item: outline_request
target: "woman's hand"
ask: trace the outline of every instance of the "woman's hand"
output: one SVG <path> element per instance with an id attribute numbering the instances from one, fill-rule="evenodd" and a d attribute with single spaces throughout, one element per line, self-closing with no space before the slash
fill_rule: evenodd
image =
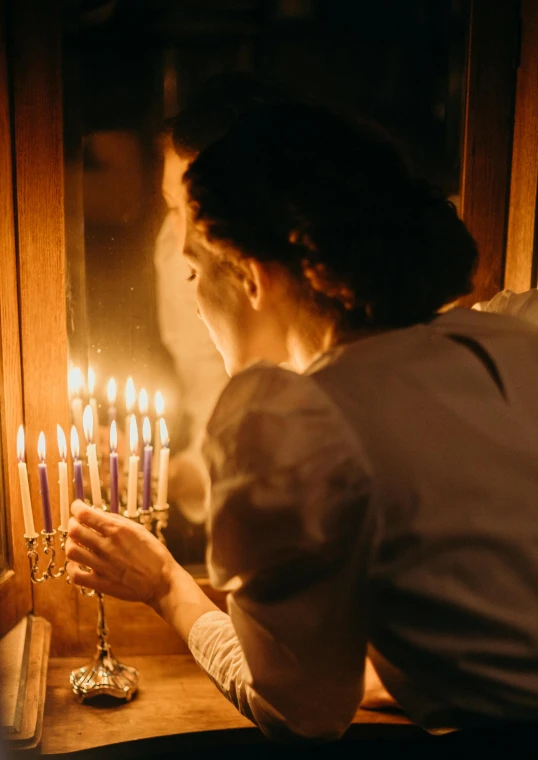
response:
<path id="1" fill-rule="evenodd" d="M 73 583 L 128 601 L 140 601 L 156 608 L 169 591 L 174 574 L 181 570 L 168 550 L 144 527 L 117 514 L 106 513 L 89 507 L 78 499 L 72 506 L 72 516 L 69 521 L 66 554 L 69 561 L 67 571 Z M 89 568 L 90 572 L 83 570 L 79 565 Z"/>
<path id="2" fill-rule="evenodd" d="M 123 600 L 144 602 L 149 605 L 171 625 L 186 642 L 192 626 L 202 614 L 219 610 L 205 594 L 196 582 L 173 558 L 169 551 L 144 527 L 117 514 L 106 513 L 89 507 L 78 499 L 72 506 L 72 516 L 69 521 L 66 554 L 68 559 L 67 572 L 74 583 Z M 84 565 L 89 571 L 82 569 L 79 565 Z"/>

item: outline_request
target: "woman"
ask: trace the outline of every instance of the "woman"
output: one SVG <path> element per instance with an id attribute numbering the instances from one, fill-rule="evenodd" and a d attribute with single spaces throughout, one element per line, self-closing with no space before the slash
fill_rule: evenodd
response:
<path id="1" fill-rule="evenodd" d="M 469 290 L 476 259 L 475 244 L 451 205 L 411 175 L 388 141 L 365 127 L 354 128 L 325 111 L 304 106 L 275 106 L 242 116 L 224 138 L 200 154 L 185 176 L 192 222 L 186 251 L 200 312 L 232 378 L 216 406 L 207 431 L 204 451 L 211 477 L 208 565 L 212 585 L 229 590 L 229 616 L 218 610 L 168 552 L 140 526 L 74 503 L 67 547 L 69 575 L 78 583 L 121 598 L 148 602 L 187 641 L 196 660 L 225 695 L 270 737 L 337 738 L 347 728 L 361 699 L 367 648 L 387 689 L 412 718 L 430 730 L 538 718 L 538 617 L 535 613 L 538 571 L 536 500 L 538 489 L 538 332 L 514 319 L 459 309 L 441 310 Z"/>

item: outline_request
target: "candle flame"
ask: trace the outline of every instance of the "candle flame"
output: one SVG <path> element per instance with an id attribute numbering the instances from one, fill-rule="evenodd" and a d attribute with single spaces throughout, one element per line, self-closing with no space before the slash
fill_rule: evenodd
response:
<path id="1" fill-rule="evenodd" d="M 83 427 L 85 436 L 88 443 L 92 443 L 93 439 L 93 413 L 90 405 L 86 405 L 83 414 Z"/>
<path id="2" fill-rule="evenodd" d="M 130 446 L 131 454 L 136 455 L 138 448 L 138 432 L 136 418 L 134 414 L 130 417 Z"/>
<path id="3" fill-rule="evenodd" d="M 151 443 L 151 426 L 149 418 L 146 415 L 143 422 L 143 441 L 148 447 Z"/>
<path id="4" fill-rule="evenodd" d="M 126 409 L 128 413 L 132 410 L 136 400 L 136 393 L 133 378 L 129 377 L 126 384 L 125 394 L 126 400 Z"/>
<path id="5" fill-rule="evenodd" d="M 83 383 L 83 379 L 81 370 L 77 367 L 73 367 L 69 372 L 68 379 L 68 385 L 69 393 L 71 397 L 76 397 L 80 396 Z"/>
<path id="6" fill-rule="evenodd" d="M 164 400 L 161 392 L 157 391 L 155 395 L 155 407 L 156 413 L 158 417 L 162 417 L 164 410 Z"/>
<path id="7" fill-rule="evenodd" d="M 25 437 L 23 425 L 21 424 L 18 429 L 17 438 L 17 452 L 18 460 L 22 462 L 25 458 Z"/>
<path id="8" fill-rule="evenodd" d="M 111 452 L 115 452 L 117 448 L 117 431 L 116 420 L 112 420 L 110 427 L 110 448 Z"/>
<path id="9" fill-rule="evenodd" d="M 148 412 L 149 403 L 148 394 L 146 390 L 142 388 L 139 394 L 139 410 L 141 415 L 146 415 Z"/>
<path id="10" fill-rule="evenodd" d="M 167 427 L 165 422 L 162 417 L 159 422 L 160 429 L 161 447 L 167 447 L 169 443 L 169 437 Z"/>
<path id="11" fill-rule="evenodd" d="M 110 405 L 114 404 L 116 401 L 116 396 L 117 392 L 116 383 L 114 378 L 110 378 L 108 382 L 107 389 L 108 401 Z"/>
<path id="12" fill-rule="evenodd" d="M 95 374 L 94 370 L 90 367 L 88 369 L 88 388 L 90 396 L 94 396 L 95 382 Z"/>
<path id="13" fill-rule="evenodd" d="M 71 429 L 70 441 L 71 443 L 71 450 L 73 459 L 79 459 L 79 450 L 80 450 L 78 433 L 74 424 Z"/>
<path id="14" fill-rule="evenodd" d="M 44 432 L 42 431 L 39 436 L 38 441 L 38 455 L 41 462 L 45 463 L 46 452 L 46 448 Z"/>
<path id="15" fill-rule="evenodd" d="M 59 451 L 60 456 L 62 461 L 66 462 L 67 452 L 67 446 L 66 437 L 62 428 L 58 423 L 57 428 L 57 435 Z"/>

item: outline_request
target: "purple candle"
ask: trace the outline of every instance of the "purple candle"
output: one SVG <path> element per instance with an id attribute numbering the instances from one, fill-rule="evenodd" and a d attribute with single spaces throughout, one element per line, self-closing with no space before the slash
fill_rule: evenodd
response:
<path id="1" fill-rule="evenodd" d="M 110 511 L 117 514 L 119 510 L 118 487 L 118 479 L 119 475 L 118 468 L 118 455 L 116 450 L 117 446 L 117 436 L 116 421 L 112 420 L 110 428 L 110 456 L 109 460 L 110 466 Z"/>
<path id="2" fill-rule="evenodd" d="M 74 476 L 75 490 L 76 498 L 80 500 L 84 501 L 84 492 L 83 473 L 82 464 L 81 460 L 76 459 L 74 462 Z"/>
<path id="3" fill-rule="evenodd" d="M 44 433 L 41 431 L 38 441 L 38 454 L 41 461 L 38 466 L 40 486 L 44 524 L 44 531 L 47 533 L 53 533 L 52 522 L 52 516 L 49 491 L 47 472 L 47 467 L 45 461 L 45 440 Z"/>
<path id="4" fill-rule="evenodd" d="M 78 434 L 75 426 L 73 424 L 71 431 L 71 447 L 74 469 L 74 474 L 75 492 L 76 498 L 84 501 L 84 488 L 82 462 L 79 458 L 79 443 Z"/>
<path id="5" fill-rule="evenodd" d="M 143 437 L 145 444 L 143 452 L 143 487 L 142 510 L 146 511 L 150 509 L 151 495 L 151 479 L 152 475 L 151 470 L 153 449 L 151 445 L 151 425 L 148 417 L 145 417 L 143 424 Z"/>

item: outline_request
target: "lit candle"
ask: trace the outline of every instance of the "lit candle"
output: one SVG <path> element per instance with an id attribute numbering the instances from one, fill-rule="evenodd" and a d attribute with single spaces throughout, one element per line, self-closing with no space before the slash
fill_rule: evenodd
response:
<path id="1" fill-rule="evenodd" d="M 52 520 L 52 516 L 48 483 L 47 468 L 45 460 L 46 451 L 45 444 L 45 437 L 43 432 L 41 432 L 38 439 L 38 454 L 40 461 L 38 465 L 40 488 L 42 503 L 44 526 L 45 533 L 53 533 Z"/>
<path id="2" fill-rule="evenodd" d="M 79 437 L 75 426 L 73 424 L 71 431 L 71 450 L 73 459 L 74 471 L 75 492 L 76 498 L 84 501 L 84 486 L 83 477 L 82 462 L 79 457 L 80 448 L 79 447 Z"/>
<path id="3" fill-rule="evenodd" d="M 161 417 L 160 424 L 160 436 L 161 446 L 159 464 L 159 472 L 157 498 L 155 506 L 156 509 L 167 507 L 168 477 L 169 455 L 169 437 L 165 421 Z"/>
<path id="4" fill-rule="evenodd" d="M 155 408 L 156 416 L 155 427 L 154 442 L 153 465 L 153 478 L 156 482 L 158 478 L 158 471 L 160 459 L 160 450 L 161 446 L 160 439 L 160 420 L 164 413 L 164 400 L 160 391 L 157 391 L 155 395 Z"/>
<path id="5" fill-rule="evenodd" d="M 126 416 L 125 421 L 125 444 L 124 467 L 124 474 L 127 475 L 128 469 L 127 443 L 130 439 L 131 419 L 134 417 L 133 410 L 136 400 L 136 393 L 134 383 L 132 377 L 129 377 L 126 384 L 125 393 Z"/>
<path id="6" fill-rule="evenodd" d="M 142 388 L 139 394 L 139 411 L 142 418 L 148 414 L 149 400 L 148 394 L 146 389 Z"/>
<path id="7" fill-rule="evenodd" d="M 117 432 L 116 421 L 112 420 L 110 427 L 110 511 L 114 513 L 118 512 L 119 505 L 118 492 L 118 480 L 119 476 L 118 469 L 117 438 Z"/>
<path id="8" fill-rule="evenodd" d="M 142 510 L 149 511 L 151 499 L 151 473 L 152 455 L 153 449 L 151 445 L 151 425 L 148 417 L 146 416 L 143 422 L 143 438 L 144 442 L 143 459 L 143 482 L 142 505 Z"/>
<path id="9" fill-rule="evenodd" d="M 34 525 L 29 487 L 27 468 L 25 460 L 25 443 L 24 430 L 21 424 L 18 429 L 17 440 L 17 444 L 18 466 L 21 496 L 25 531 L 25 536 L 32 537 L 37 537 Z"/>
<path id="10" fill-rule="evenodd" d="M 59 474 L 60 511 L 60 528 L 66 531 L 69 518 L 69 506 L 68 483 L 68 474 L 66 458 L 67 458 L 67 444 L 65 435 L 60 425 L 57 425 L 57 434 L 60 460 L 58 464 Z"/>
<path id="11" fill-rule="evenodd" d="M 102 502 L 100 482 L 97 458 L 95 443 L 93 443 L 93 416 L 91 407 L 87 405 L 84 410 L 83 417 L 84 432 L 88 444 L 87 449 L 87 455 L 89 470 L 92 499 L 93 508 L 102 508 Z"/>
<path id="12" fill-rule="evenodd" d="M 137 454 L 138 446 L 138 432 L 135 414 L 131 415 L 129 436 L 131 455 L 129 458 L 128 469 L 127 513 L 129 517 L 136 517 L 137 513 L 137 498 L 138 476 L 138 466 L 139 458 Z"/>
<path id="13" fill-rule="evenodd" d="M 108 382 L 107 389 L 108 405 L 109 403 L 108 412 L 108 416 L 109 426 L 116 418 L 116 398 L 117 392 L 116 383 L 114 378 L 110 378 Z"/>
<path id="14" fill-rule="evenodd" d="M 89 403 L 91 407 L 93 419 L 93 427 L 94 441 L 96 448 L 96 454 L 98 458 L 100 454 L 100 429 L 97 402 L 94 396 L 95 384 L 95 373 L 90 366 L 88 369 L 88 379 Z"/>
<path id="15" fill-rule="evenodd" d="M 83 430 L 83 401 L 81 395 L 81 391 L 83 383 L 83 379 L 81 371 L 78 367 L 73 367 L 70 371 L 68 377 L 68 386 L 71 399 L 71 406 L 73 422 L 76 427 L 80 435 Z"/>

